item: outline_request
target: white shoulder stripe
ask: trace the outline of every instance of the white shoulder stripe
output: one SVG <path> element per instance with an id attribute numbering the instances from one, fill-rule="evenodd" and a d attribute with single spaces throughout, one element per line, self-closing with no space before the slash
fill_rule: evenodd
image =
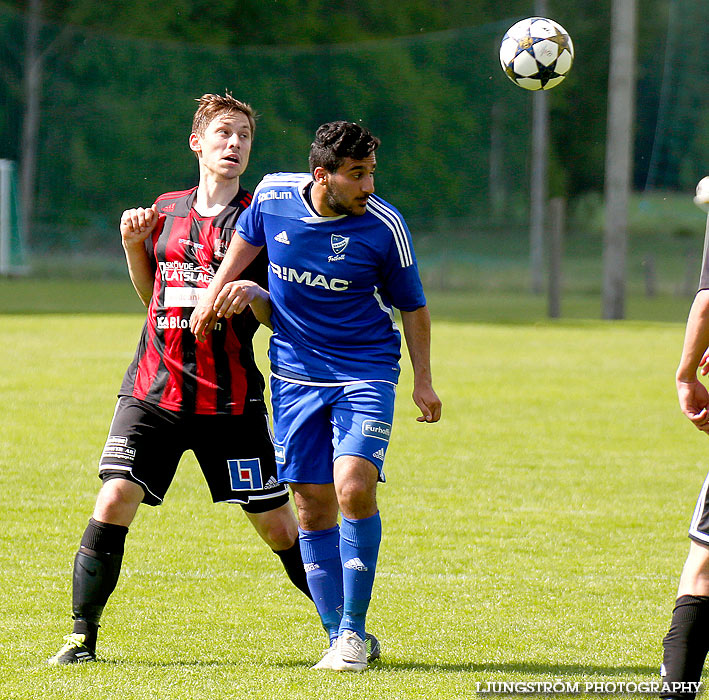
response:
<path id="1" fill-rule="evenodd" d="M 299 182 L 310 177 L 309 173 L 288 173 L 280 172 L 278 173 L 272 173 L 264 175 L 262 179 L 263 182 L 268 181 L 290 181 Z"/>
<path id="2" fill-rule="evenodd" d="M 393 331 L 398 333 L 399 331 L 392 308 L 388 307 L 383 301 L 379 292 L 379 289 L 374 285 L 373 295 L 378 305 L 383 312 L 387 314 L 391 321 Z"/>
<path id="3" fill-rule="evenodd" d="M 401 217 L 377 198 L 370 197 L 367 203 L 367 207 L 369 211 L 383 222 L 392 232 L 399 254 L 402 267 L 407 267 L 413 265 L 413 257 L 407 235 Z"/>

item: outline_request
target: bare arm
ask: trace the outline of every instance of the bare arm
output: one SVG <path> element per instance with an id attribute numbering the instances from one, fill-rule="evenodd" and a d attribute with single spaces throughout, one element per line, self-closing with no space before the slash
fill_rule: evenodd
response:
<path id="1" fill-rule="evenodd" d="M 226 315 L 235 299 L 231 296 L 235 291 L 232 285 L 226 284 L 237 279 L 243 270 L 256 258 L 262 247 L 254 246 L 246 242 L 240 236 L 235 235 L 230 243 L 225 256 L 208 288 L 203 294 L 193 312 L 190 319 L 190 327 L 192 332 L 200 341 L 204 341 L 205 337 L 214 327 L 218 318 Z"/>
<path id="2" fill-rule="evenodd" d="M 271 316 L 271 305 L 269 292 L 262 288 L 255 282 L 248 280 L 235 280 L 237 281 L 227 283 L 224 288 L 225 290 L 229 287 L 229 295 L 232 300 L 229 308 L 223 315 L 228 318 L 235 314 L 241 313 L 249 306 L 257 320 L 262 324 L 272 329 Z"/>
<path id="3" fill-rule="evenodd" d="M 697 371 L 709 346 L 709 290 L 700 290 L 697 294 L 690 310 L 686 328 L 682 354 L 676 376 L 676 382 L 680 406 L 683 412 L 699 430 L 709 433 L 709 393 L 706 388 L 699 380 L 697 376 Z"/>
<path id="4" fill-rule="evenodd" d="M 269 292 L 257 285 L 257 294 L 250 302 L 250 306 L 257 320 L 262 324 L 273 330 L 273 326 L 271 320 L 271 309 L 270 296 Z"/>
<path id="5" fill-rule="evenodd" d="M 430 317 L 428 308 L 424 306 L 410 312 L 401 311 L 405 338 L 414 373 L 414 382 L 413 399 L 423 415 L 417 417 L 417 421 L 430 423 L 439 421 L 441 414 L 441 402 L 433 388 L 430 364 Z"/>
<path id="6" fill-rule="evenodd" d="M 120 222 L 120 230 L 122 243 L 131 280 L 135 289 L 143 304 L 147 307 L 152 296 L 155 273 L 148 252 L 145 247 L 145 241 L 153 232 L 158 222 L 159 216 L 155 206 L 148 209 L 140 208 L 130 209 L 123 212 Z"/>

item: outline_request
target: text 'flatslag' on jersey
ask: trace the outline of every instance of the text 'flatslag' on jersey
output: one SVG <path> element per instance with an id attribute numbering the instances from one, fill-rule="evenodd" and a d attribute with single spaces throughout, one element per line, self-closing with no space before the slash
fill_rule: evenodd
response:
<path id="1" fill-rule="evenodd" d="M 272 368 L 277 375 L 295 380 L 337 383 L 361 380 L 397 381 L 401 338 L 394 319 L 394 308 L 412 312 L 426 303 L 415 259 L 410 233 L 401 214 L 387 202 L 373 195 L 369 198 L 366 213 L 360 216 L 321 217 L 313 209 L 304 193 L 313 181 L 309 174 L 282 173 L 266 176 L 256 189 L 252 206 L 238 219 L 237 231 L 249 244 L 267 247 L 269 260 L 269 282 L 274 330 L 269 351 Z"/>

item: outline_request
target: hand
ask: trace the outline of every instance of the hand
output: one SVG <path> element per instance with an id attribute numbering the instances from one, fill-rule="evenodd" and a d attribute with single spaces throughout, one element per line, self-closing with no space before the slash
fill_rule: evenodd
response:
<path id="1" fill-rule="evenodd" d="M 442 403 L 429 381 L 425 383 L 415 383 L 413 395 L 414 403 L 418 406 L 421 411 L 422 415 L 415 419 L 419 422 L 433 423 L 440 420 L 441 414 Z"/>
<path id="2" fill-rule="evenodd" d="M 204 342 L 207 335 L 215 328 L 217 321 L 217 316 L 212 306 L 212 303 L 203 299 L 197 305 L 193 311 L 190 318 L 190 329 L 199 342 Z"/>
<path id="3" fill-rule="evenodd" d="M 262 298 L 261 292 L 263 291 L 259 285 L 252 281 L 246 280 L 236 280 L 236 281 L 225 284 L 213 304 L 213 308 L 218 318 L 222 317 L 229 318 L 233 315 L 242 313 L 254 300 Z"/>
<path id="4" fill-rule="evenodd" d="M 142 245 L 146 239 L 150 236 L 158 222 L 159 218 L 156 205 L 153 205 L 150 209 L 140 208 L 128 209 L 123 212 L 120 222 L 120 230 L 123 246 L 128 247 Z"/>
<path id="5" fill-rule="evenodd" d="M 677 380 L 677 388 L 680 407 L 685 416 L 702 432 L 709 433 L 709 393 L 704 385 L 697 379 L 688 382 Z"/>
<path id="6" fill-rule="evenodd" d="M 699 364 L 700 372 L 702 376 L 706 376 L 709 372 L 709 348 L 704 353 L 703 357 L 701 359 Z"/>

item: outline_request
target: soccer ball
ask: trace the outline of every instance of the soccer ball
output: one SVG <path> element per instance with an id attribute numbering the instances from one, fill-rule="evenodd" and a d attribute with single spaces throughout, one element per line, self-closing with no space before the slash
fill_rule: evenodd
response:
<path id="1" fill-rule="evenodd" d="M 574 55 L 573 43 L 566 30 L 553 20 L 539 17 L 532 17 L 517 22 L 507 31 L 502 40 L 499 54 L 502 67 L 509 79 L 517 85 L 528 90 L 548 90 L 563 81 L 572 66 Z"/>
<path id="2" fill-rule="evenodd" d="M 706 176 L 699 181 L 696 188 L 696 195 L 694 199 L 696 205 L 709 214 L 709 176 Z"/>

